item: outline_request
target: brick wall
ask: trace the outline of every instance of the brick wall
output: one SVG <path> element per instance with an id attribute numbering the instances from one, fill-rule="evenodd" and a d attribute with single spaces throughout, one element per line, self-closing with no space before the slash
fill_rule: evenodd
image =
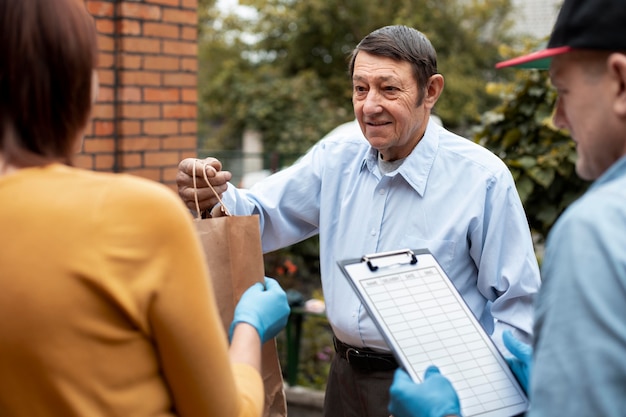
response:
<path id="1" fill-rule="evenodd" d="M 100 171 L 123 172 L 137 175 L 161 182 L 174 188 L 177 163 L 185 157 L 196 156 L 197 106 L 197 0 L 85 0 L 87 8 L 94 17 L 99 34 L 99 67 L 100 89 L 91 124 L 87 132 L 82 152 L 76 160 L 77 166 Z"/>

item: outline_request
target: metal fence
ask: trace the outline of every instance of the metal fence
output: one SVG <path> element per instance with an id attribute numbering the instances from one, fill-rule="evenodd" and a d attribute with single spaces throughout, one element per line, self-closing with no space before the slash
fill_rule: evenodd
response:
<path id="1" fill-rule="evenodd" d="M 233 175 L 231 182 L 236 185 L 241 185 L 246 183 L 245 178 L 260 178 L 267 174 L 275 172 L 293 163 L 300 155 L 290 154 L 283 154 L 275 152 L 255 153 L 238 150 L 218 150 L 198 149 L 198 157 L 203 158 L 210 156 L 220 160 L 224 170 L 230 171 Z"/>

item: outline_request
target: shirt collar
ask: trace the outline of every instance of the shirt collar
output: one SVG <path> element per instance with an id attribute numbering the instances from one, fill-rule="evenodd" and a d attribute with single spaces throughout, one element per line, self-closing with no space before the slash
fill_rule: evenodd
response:
<path id="1" fill-rule="evenodd" d="M 591 183 L 590 189 L 595 188 L 612 181 L 615 179 L 626 175 L 626 156 L 622 156 L 619 160 L 614 163 L 611 167 L 592 184 Z"/>
<path id="2" fill-rule="evenodd" d="M 423 137 L 398 169 L 396 172 L 401 175 L 407 182 L 420 196 L 424 195 L 429 175 L 437 153 L 439 145 L 438 125 L 430 119 Z M 376 168 L 377 166 L 378 151 L 370 147 L 369 151 L 365 156 L 361 166 L 361 170 L 366 168 L 372 173 L 378 172 Z"/>

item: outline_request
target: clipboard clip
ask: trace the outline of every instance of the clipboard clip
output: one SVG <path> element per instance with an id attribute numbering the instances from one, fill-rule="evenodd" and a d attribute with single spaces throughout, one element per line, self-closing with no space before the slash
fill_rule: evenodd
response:
<path id="1" fill-rule="evenodd" d="M 417 258 L 413 251 L 408 249 L 377 253 L 375 254 L 365 255 L 361 258 L 361 262 L 366 262 L 371 272 L 378 270 L 380 266 L 384 267 L 401 264 L 409 264 L 413 265 L 418 262 Z M 395 258 L 398 257 L 402 259 L 397 260 L 388 258 Z M 375 266 L 374 262 L 375 260 L 377 263 Z M 404 259 L 408 256 L 408 260 Z"/>

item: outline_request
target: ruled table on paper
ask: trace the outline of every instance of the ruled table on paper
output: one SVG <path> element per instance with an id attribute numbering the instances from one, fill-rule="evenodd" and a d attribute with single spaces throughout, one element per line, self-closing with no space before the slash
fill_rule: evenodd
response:
<path id="1" fill-rule="evenodd" d="M 399 356 L 404 367 L 414 380 L 421 381 L 427 366 L 434 365 L 440 368 L 441 373 L 451 381 L 459 396 L 464 416 L 510 416 L 512 410 L 524 411 L 527 400 L 502 357 L 440 267 L 433 262 L 420 262 L 417 266 L 398 270 L 367 272 L 360 266 L 352 271 L 354 284 L 372 317 L 377 323 L 392 349 Z"/>

